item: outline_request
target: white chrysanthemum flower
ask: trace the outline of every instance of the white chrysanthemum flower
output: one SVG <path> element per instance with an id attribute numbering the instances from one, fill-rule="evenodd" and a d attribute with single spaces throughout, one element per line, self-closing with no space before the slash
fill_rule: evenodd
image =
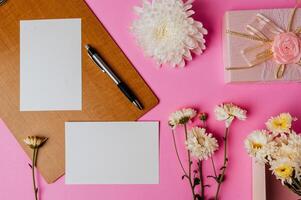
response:
<path id="1" fill-rule="evenodd" d="M 188 137 L 186 143 L 186 148 L 190 151 L 192 155 L 200 160 L 206 160 L 214 154 L 214 153 L 218 148 L 218 144 L 216 139 L 210 134 L 206 133 L 206 129 L 202 128 L 195 127 L 188 131 Z"/>
<path id="2" fill-rule="evenodd" d="M 197 112 L 193 109 L 189 108 L 185 108 L 180 110 L 179 110 L 172 113 L 171 114 L 169 117 L 168 123 L 172 128 L 176 128 L 176 126 L 185 124 L 189 121 L 196 116 Z"/>
<path id="3" fill-rule="evenodd" d="M 294 161 L 300 163 L 300 167 L 301 165 L 301 135 L 299 134 L 297 134 L 293 131 L 289 134 L 288 139 L 288 145 L 291 150 L 292 148 L 292 152 L 294 152 L 288 157 Z"/>
<path id="4" fill-rule="evenodd" d="M 245 147 L 248 153 L 251 157 L 255 158 L 255 161 L 259 163 L 267 163 L 270 159 L 271 161 L 271 156 L 277 149 L 276 143 L 272 140 L 271 135 L 265 130 L 256 130 L 251 133 L 246 139 L 244 143 L 245 143 Z"/>
<path id="5" fill-rule="evenodd" d="M 144 50 L 146 55 L 154 58 L 159 65 L 164 64 L 169 64 L 175 67 L 176 66 L 185 67 L 185 60 L 191 60 L 192 58 L 191 51 L 197 54 L 201 54 L 205 48 L 205 39 L 202 37 L 207 34 L 207 31 L 200 22 L 196 21 L 191 17 L 195 12 L 191 9 L 193 0 L 188 0 L 184 4 L 182 0 L 154 0 L 150 2 L 147 0 L 143 0 L 143 6 L 134 8 L 140 19 L 135 20 L 132 25 L 132 31 L 136 37 L 139 44 Z"/>
<path id="6" fill-rule="evenodd" d="M 276 177 L 277 179 L 281 180 L 282 184 L 284 185 L 285 182 L 291 184 L 294 177 L 293 178 L 294 172 L 294 168 L 296 167 L 296 163 L 295 163 L 288 158 L 284 157 L 276 160 L 271 161 L 270 163 L 271 167 L 270 170 L 272 170 L 272 172 Z"/>
<path id="7" fill-rule="evenodd" d="M 280 149 L 280 156 L 283 157 L 287 157 L 295 163 L 296 163 L 295 170 L 295 178 L 297 178 L 300 182 L 301 178 L 301 136 L 300 134 L 296 134 L 293 130 L 292 133 L 289 134 L 287 142 L 288 142 L 287 145 L 283 145 Z"/>
<path id="8" fill-rule="evenodd" d="M 231 126 L 232 121 L 236 118 L 240 120 L 244 120 L 247 118 L 246 115 L 247 111 L 231 103 L 225 103 L 227 104 L 222 104 L 216 107 L 214 112 L 215 112 L 216 119 L 220 121 L 225 121 L 226 126 L 227 128 Z"/>
<path id="9" fill-rule="evenodd" d="M 293 118 L 289 113 L 281 113 L 281 114 L 275 117 L 271 117 L 266 123 L 267 129 L 275 133 L 289 133 L 292 125 L 292 121 L 295 121 L 296 119 L 297 118 Z"/>

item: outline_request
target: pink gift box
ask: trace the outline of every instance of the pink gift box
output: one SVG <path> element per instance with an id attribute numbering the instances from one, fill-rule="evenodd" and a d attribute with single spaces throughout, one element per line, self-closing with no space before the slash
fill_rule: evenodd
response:
<path id="1" fill-rule="evenodd" d="M 288 64 L 281 78 L 277 78 L 276 75 L 279 68 L 279 64 L 277 64 L 273 58 L 268 60 L 249 69 L 227 70 L 227 68 L 232 68 L 241 67 L 246 68 L 248 67 L 248 63 L 242 52 L 247 48 L 257 46 L 261 44 L 261 42 L 230 34 L 226 31 L 233 31 L 243 33 L 248 33 L 247 29 L 247 25 L 252 23 L 259 26 L 254 20 L 258 14 L 265 17 L 270 20 L 281 29 L 286 30 L 289 23 L 290 16 L 292 12 L 293 8 L 289 9 L 270 9 L 258 10 L 236 11 L 227 11 L 224 18 L 223 44 L 224 56 L 225 78 L 225 82 L 229 83 L 240 82 L 256 82 L 279 81 L 301 81 L 301 66 L 297 64 Z M 301 10 L 297 9 L 292 26 L 292 30 L 295 30 L 299 27 L 301 27 Z"/>

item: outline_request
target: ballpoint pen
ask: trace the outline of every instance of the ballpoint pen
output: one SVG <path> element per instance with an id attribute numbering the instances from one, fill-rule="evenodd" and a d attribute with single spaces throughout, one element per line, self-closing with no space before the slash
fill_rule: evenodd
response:
<path id="1" fill-rule="evenodd" d="M 88 54 L 98 67 L 105 73 L 109 76 L 122 92 L 129 100 L 131 103 L 135 105 L 138 109 L 142 110 L 143 108 L 141 104 L 133 93 L 127 86 L 127 85 L 120 80 L 117 76 L 109 67 L 96 51 L 96 50 L 89 45 L 88 44 L 84 47 L 87 49 Z"/>

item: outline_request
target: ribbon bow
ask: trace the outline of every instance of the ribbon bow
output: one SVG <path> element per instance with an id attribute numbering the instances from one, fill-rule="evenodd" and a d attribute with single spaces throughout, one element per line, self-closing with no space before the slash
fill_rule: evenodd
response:
<path id="1" fill-rule="evenodd" d="M 241 52 L 248 66 L 236 67 L 231 67 L 225 69 L 227 70 L 241 70 L 253 68 L 260 64 L 272 59 L 278 64 L 278 69 L 276 74 L 276 78 L 278 79 L 283 77 L 286 68 L 288 64 L 297 64 L 301 66 L 301 39 L 299 34 L 301 34 L 301 27 L 299 27 L 295 30 L 292 30 L 292 26 L 295 15 L 297 10 L 298 0 L 296 6 L 293 10 L 292 10 L 286 30 L 282 29 L 269 19 L 260 13 L 256 14 L 255 20 L 251 23 L 246 26 L 247 33 L 235 32 L 236 31 L 227 30 L 227 33 L 238 37 L 242 37 L 251 40 L 260 42 L 257 45 L 248 47 L 242 50 Z"/>

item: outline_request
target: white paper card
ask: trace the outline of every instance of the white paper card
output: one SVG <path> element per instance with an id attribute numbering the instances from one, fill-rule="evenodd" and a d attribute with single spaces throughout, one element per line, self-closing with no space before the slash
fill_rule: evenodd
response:
<path id="1" fill-rule="evenodd" d="M 66 169 L 65 184 L 159 184 L 159 147 L 158 122 L 67 122 L 65 124 Z"/>
<path id="2" fill-rule="evenodd" d="M 54 20 L 32 20 L 20 21 L 20 111 L 35 111 L 58 110 L 81 110 L 82 106 L 81 53 L 81 19 L 58 19 Z"/>

